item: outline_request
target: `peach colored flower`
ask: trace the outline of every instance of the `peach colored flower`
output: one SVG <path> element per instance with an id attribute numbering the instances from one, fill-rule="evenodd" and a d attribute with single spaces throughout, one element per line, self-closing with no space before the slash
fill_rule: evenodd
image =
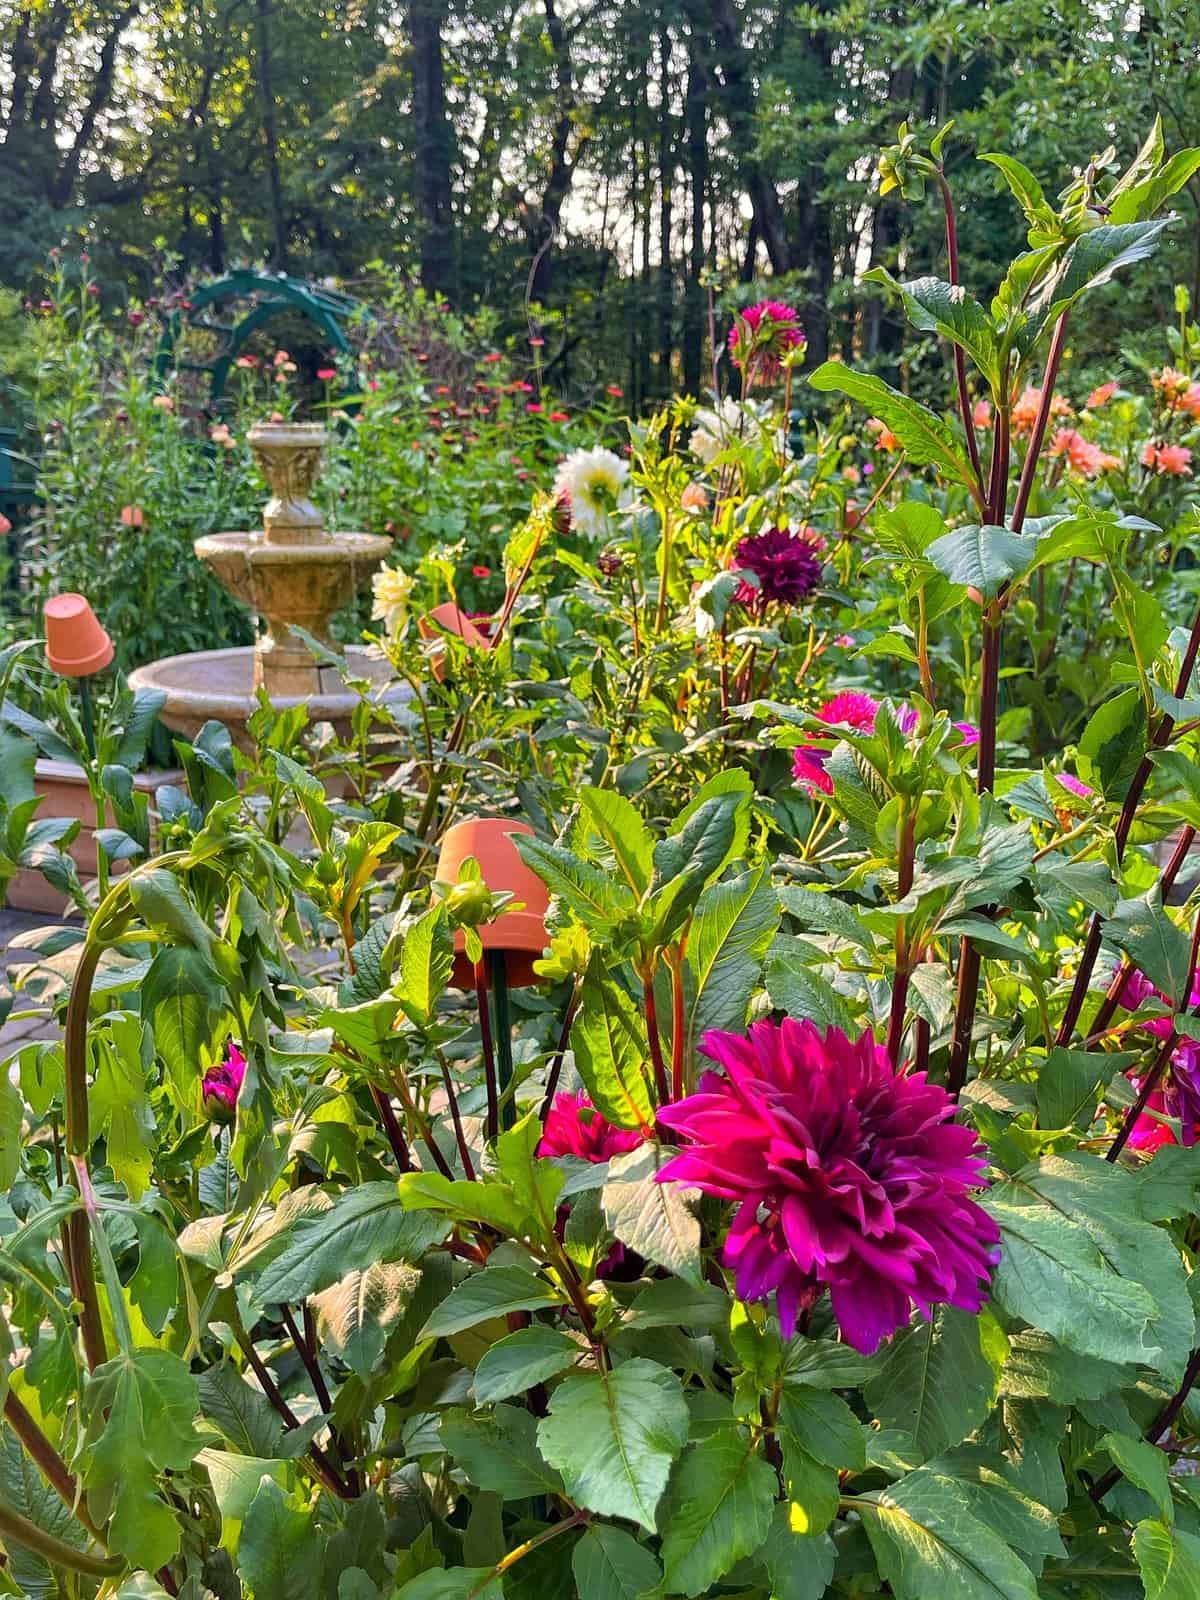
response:
<path id="1" fill-rule="evenodd" d="M 291 360 L 289 352 L 283 349 L 275 351 L 273 359 L 274 365 L 281 366 L 287 363 Z"/>
<path id="2" fill-rule="evenodd" d="M 1119 465 L 1117 458 L 1104 454 L 1098 446 L 1084 438 L 1076 429 L 1062 428 L 1055 433 L 1048 452 L 1052 457 L 1066 455 L 1072 469 L 1088 477 L 1094 477 L 1111 468 L 1112 464 Z"/>
<path id="3" fill-rule="evenodd" d="M 1192 452 L 1184 446 L 1168 444 L 1157 445 L 1152 441 L 1148 441 L 1142 450 L 1141 461 L 1145 467 L 1154 469 L 1158 474 L 1175 476 L 1190 475 L 1191 471 L 1190 464 Z"/>
<path id="4" fill-rule="evenodd" d="M 1090 393 L 1085 402 L 1085 408 L 1091 410 L 1103 407 L 1117 390 L 1119 386 L 1117 382 L 1111 381 L 1098 386 Z"/>
<path id="5" fill-rule="evenodd" d="M 12 530 L 13 525 L 7 517 L 0 513 L 0 537 L 8 535 Z"/>
<path id="6" fill-rule="evenodd" d="M 1152 375 L 1151 382 L 1153 387 L 1161 392 L 1169 409 L 1175 410 L 1180 409 L 1180 402 L 1190 387 L 1191 381 L 1188 375 L 1175 368 L 1165 367 L 1159 373 Z"/>
<path id="7" fill-rule="evenodd" d="M 131 528 L 142 527 L 144 523 L 144 512 L 140 506 L 130 505 L 124 505 L 120 513 L 120 520 L 123 525 Z"/>
<path id="8" fill-rule="evenodd" d="M 1200 383 L 1192 383 L 1183 395 L 1179 398 L 1178 409 L 1185 411 L 1195 418 L 1200 418 Z"/>
<path id="9" fill-rule="evenodd" d="M 235 363 L 237 367 L 245 369 L 251 369 L 258 366 L 258 358 L 249 354 L 244 354 L 236 358 Z"/>
<path id="10" fill-rule="evenodd" d="M 991 426 L 992 416 L 992 405 L 987 399 L 981 399 L 975 402 L 972 413 L 972 421 L 975 428 L 980 429 L 986 429 Z"/>
<path id="11" fill-rule="evenodd" d="M 891 451 L 900 447 L 900 441 L 881 419 L 875 417 L 868 419 L 867 426 L 868 430 L 875 434 L 877 447 L 886 451 Z"/>
<path id="12" fill-rule="evenodd" d="M 1019 435 L 1032 433 L 1033 428 L 1042 403 L 1043 394 L 1041 388 L 1027 386 L 1014 405 L 1012 415 L 1012 431 Z M 1070 408 L 1066 400 L 1060 395 L 1055 395 L 1051 403 L 1050 417 L 1064 417 L 1070 415 Z"/>
<path id="13" fill-rule="evenodd" d="M 167 412 L 173 412 L 174 408 L 174 401 L 170 396 L 163 394 L 158 394 L 153 397 L 152 404 L 154 408 Z"/>
<path id="14" fill-rule="evenodd" d="M 686 485 L 681 493 L 680 502 L 682 508 L 689 511 L 704 512 L 709 506 L 709 497 L 703 485 L 692 481 Z"/>
<path id="15" fill-rule="evenodd" d="M 842 469 L 842 477 L 847 481 L 854 484 L 858 484 L 861 480 L 862 475 L 858 467 L 852 465 L 848 465 Z"/>

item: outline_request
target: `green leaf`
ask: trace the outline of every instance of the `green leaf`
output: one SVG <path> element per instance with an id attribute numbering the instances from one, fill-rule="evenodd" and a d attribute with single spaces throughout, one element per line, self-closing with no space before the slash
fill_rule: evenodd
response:
<path id="1" fill-rule="evenodd" d="M 519 1394 L 574 1365 L 582 1353 L 580 1345 L 567 1334 L 539 1322 L 497 1341 L 487 1350 L 476 1368 L 473 1385 L 476 1402 L 481 1405 Z"/>
<path id="2" fill-rule="evenodd" d="M 893 388 L 877 377 L 848 367 L 842 363 L 828 361 L 809 375 L 809 383 L 818 390 L 840 392 L 857 401 L 881 419 L 900 441 L 911 465 L 931 464 L 974 494 L 978 489 L 968 459 L 959 450 L 950 429 L 932 412 Z"/>
<path id="3" fill-rule="evenodd" d="M 820 892 L 796 885 L 789 884 L 778 887 L 777 893 L 784 910 L 798 922 L 801 931 L 831 935 L 869 953 L 875 950 L 875 938 L 865 923 L 844 901 L 829 893 Z"/>
<path id="4" fill-rule="evenodd" d="M 1040 182 L 1024 164 L 1012 156 L 996 153 L 980 153 L 977 159 L 993 164 L 1002 174 L 1032 228 L 1045 232 L 1057 226 L 1054 210 L 1046 200 Z"/>
<path id="5" fill-rule="evenodd" d="M 697 1040 L 709 1029 L 738 1031 L 744 1026 L 750 997 L 757 984 L 768 945 L 777 928 L 780 914 L 778 897 L 770 882 L 766 863 L 757 870 L 709 886 L 699 898 L 688 939 L 687 962 L 695 984 L 688 1021 L 687 1060 L 691 1059 Z"/>
<path id="6" fill-rule="evenodd" d="M 117 1179 L 126 1186 L 131 1198 L 138 1201 L 149 1186 L 158 1133 L 147 1089 L 142 1054 L 144 1031 L 140 1018 L 120 1012 L 111 1016 L 105 1029 L 95 1031 L 96 1070 L 88 1101 L 90 1138 L 105 1137 L 109 1163 Z"/>
<path id="7" fill-rule="evenodd" d="M 983 1423 L 991 1409 L 997 1378 L 982 1349 L 980 1318 L 949 1307 L 938 1307 L 930 1321 L 920 1317 L 897 1335 L 888 1349 L 882 1369 L 866 1386 L 865 1400 L 884 1427 L 901 1429 L 911 1438 L 919 1459 L 923 1461 L 958 1443 Z"/>
<path id="8" fill-rule="evenodd" d="M 785 1501 L 775 1507 L 772 1523 L 762 1554 L 770 1580 L 772 1600 L 820 1600 L 826 1593 L 834 1571 L 837 1553 L 832 1538 L 827 1534 L 809 1536 L 792 1527 L 791 1506 Z"/>
<path id="9" fill-rule="evenodd" d="M 433 1019 L 438 1001 L 450 980 L 453 967 L 453 941 L 445 906 L 439 902 L 415 922 L 406 935 L 401 949 L 399 998 L 409 1016 L 418 1023 L 429 1023 Z"/>
<path id="10" fill-rule="evenodd" d="M 75 1549 L 85 1549 L 90 1542 L 70 1509 L 44 1480 L 10 1428 L 0 1429 L 0 1491 L 4 1504 L 47 1533 Z M 23 1594 L 34 1600 L 48 1600 L 62 1592 L 45 1559 L 5 1536 L 9 1572 Z"/>
<path id="11" fill-rule="evenodd" d="M 414 1263 L 448 1232 L 448 1224 L 429 1212 L 407 1212 L 395 1182 L 372 1182 L 345 1191 L 329 1209 L 299 1217 L 286 1228 L 283 1244 L 258 1277 L 257 1292 L 263 1302 L 290 1303 L 298 1302 L 340 1280 L 354 1270 L 364 1270 L 375 1263 L 401 1261 Z"/>
<path id="12" fill-rule="evenodd" d="M 621 875 L 640 900 L 652 881 L 654 840 L 647 826 L 631 802 L 614 791 L 585 786 L 580 792 L 580 800 L 586 819 L 612 852 Z"/>
<path id="13" fill-rule="evenodd" d="M 593 951 L 582 987 L 580 1009 L 571 1031 L 571 1043 L 578 1072 L 594 1105 L 606 1118 L 620 1127 L 650 1129 L 653 1125 L 653 1112 L 646 1072 L 648 1053 L 644 1021 L 626 994 L 607 977 L 608 962 L 601 951 Z"/>
<path id="14" fill-rule="evenodd" d="M 917 1471 L 886 1489 L 853 1501 L 862 1518 L 881 1573 L 900 1600 L 996 1600 L 1037 1600 L 1038 1590 L 1032 1573 L 1011 1548 L 969 1510 L 964 1496 L 948 1480 Z"/>
<path id="15" fill-rule="evenodd" d="M 478 1487 L 507 1499 L 524 1499 L 539 1495 L 562 1493 L 562 1483 L 557 1473 L 545 1464 L 538 1450 L 536 1436 L 537 1420 L 524 1408 L 500 1404 L 489 1414 L 454 1409 L 445 1413 L 440 1430 L 442 1443 Z"/>
<path id="16" fill-rule="evenodd" d="M 827 1390 L 792 1385 L 785 1390 L 780 1401 L 779 1422 L 808 1454 L 823 1465 L 841 1470 L 863 1470 L 866 1465 L 866 1451 L 862 1425 L 844 1400 Z"/>
<path id="17" fill-rule="evenodd" d="M 538 1441 L 544 1458 L 562 1473 L 568 1494 L 575 1503 L 600 1514 L 634 1520 L 649 1532 L 657 1531 L 656 1513 L 672 1464 L 688 1440 L 689 1415 L 678 1377 L 652 1361 L 635 1358 L 610 1371 L 568 1376 L 552 1393 L 548 1414 L 538 1426 Z"/>
<path id="18" fill-rule="evenodd" d="M 1200 1591 L 1200 1537 L 1169 1527 L 1161 1522 L 1148 1520 L 1138 1524 L 1133 1533 L 1133 1549 L 1144 1586 L 1146 1600 L 1193 1600 Z"/>
<path id="19" fill-rule="evenodd" d="M 1105 937 L 1119 949 L 1178 1007 L 1186 1004 L 1190 990 L 1191 970 L 1191 939 L 1166 915 L 1156 888 L 1143 897 L 1119 902 L 1115 912 L 1104 924 Z"/>
<path id="20" fill-rule="evenodd" d="M 700 1246 L 701 1230 L 695 1207 L 698 1192 L 669 1181 L 660 1183 L 655 1175 L 670 1157 L 657 1143 L 648 1143 L 642 1148 L 615 1156 L 609 1163 L 609 1177 L 602 1190 L 601 1200 L 606 1222 L 616 1238 L 629 1249 L 666 1270 L 699 1284 L 701 1276 Z"/>
<path id="21" fill-rule="evenodd" d="M 516 1311 L 540 1309 L 562 1303 L 562 1297 L 542 1279 L 520 1266 L 509 1265 L 488 1268 L 469 1274 L 433 1312 L 418 1336 L 423 1339 L 441 1337 L 460 1332 L 482 1321 Z"/>
<path id="22" fill-rule="evenodd" d="M 1109 219 L 1112 223 L 1121 224 L 1152 218 L 1167 200 L 1181 189 L 1200 168 L 1200 149 L 1191 148 L 1179 151 L 1148 178 L 1132 185 L 1114 198 L 1110 196 Z"/>
<path id="23" fill-rule="evenodd" d="M 6 1072 L 0 1079 L 0 1189 L 7 1193 L 11 1188 L 20 1169 L 24 1110 L 21 1096 Z"/>
<path id="24" fill-rule="evenodd" d="M 985 601 L 991 601 L 1006 584 L 1026 570 L 1035 555 L 1036 541 L 1014 533 L 1006 527 L 969 525 L 957 529 L 934 541 L 926 551 L 926 558 L 951 582 L 977 589 Z"/>
<path id="25" fill-rule="evenodd" d="M 740 1559 L 756 1552 L 768 1536 L 773 1514 L 777 1482 L 774 1469 L 758 1455 L 748 1432 L 739 1426 L 721 1427 L 686 1452 L 672 1480 L 662 1519 L 665 1531 L 661 1547 L 666 1591 L 693 1596 L 703 1594 Z"/>
<path id="26" fill-rule="evenodd" d="M 357 1269 L 313 1297 L 321 1337 L 365 1383 L 382 1354 L 389 1333 L 404 1314 L 421 1279 L 420 1270 L 402 1263 L 376 1262 L 364 1269 Z"/>
<path id="27" fill-rule="evenodd" d="M 637 901 L 632 892 L 609 873 L 580 859 L 562 846 L 550 844 L 529 835 L 516 833 L 510 836 L 523 861 L 542 878 L 550 892 L 564 903 L 588 928 L 596 940 L 600 939 L 636 908 Z"/>
<path id="28" fill-rule="evenodd" d="M 197 1381 L 202 1413 L 242 1455 L 271 1458 L 281 1454 L 278 1448 L 282 1432 L 281 1420 L 264 1394 L 245 1381 L 230 1364 L 221 1364 L 201 1373 Z"/>
<path id="29" fill-rule="evenodd" d="M 192 1427 L 200 1406 L 197 1385 L 185 1362 L 165 1350 L 142 1349 L 115 1357 L 92 1372 L 87 1388 L 87 1415 L 98 1420 L 108 1416 L 102 1431 L 85 1455 L 84 1477 L 89 1493 L 112 1508 L 107 1544 L 135 1565 L 154 1570 L 171 1560 L 180 1548 L 181 1527 L 174 1511 L 160 1495 L 157 1480 L 160 1472 L 186 1472 L 203 1441 Z"/>
<path id="30" fill-rule="evenodd" d="M 1145 705 L 1139 689 L 1130 688 L 1100 706 L 1089 719 L 1080 738 L 1078 749 L 1078 771 L 1081 779 L 1113 801 L 1122 800 L 1143 757 L 1147 740 L 1147 723 Z"/>
<path id="31" fill-rule="evenodd" d="M 650 942 L 660 947 L 668 943 L 691 914 L 704 887 L 724 866 L 736 836 L 738 812 L 745 806 L 745 795 L 739 790 L 710 796 L 675 822 L 675 830 L 657 844 L 654 851 L 655 879 L 659 886 L 645 908 L 654 925 Z"/>
<path id="32" fill-rule="evenodd" d="M 318 1600 L 320 1567 L 320 1542 L 311 1525 L 311 1512 L 297 1508 L 274 1480 L 265 1477 L 246 1513 L 237 1553 L 239 1572 L 256 1600 Z"/>
<path id="33" fill-rule="evenodd" d="M 891 510 L 879 513 L 873 518 L 873 531 L 880 548 L 887 553 L 899 556 L 909 561 L 921 562 L 928 545 L 947 532 L 945 520 L 935 507 L 920 501 L 903 501 Z"/>
<path id="34" fill-rule="evenodd" d="M 792 955 L 782 954 L 773 957 L 768 964 L 764 977 L 764 983 L 771 1005 L 796 1020 L 810 1020 L 823 1029 L 834 1027 L 846 1030 L 851 1026 L 851 1015 L 844 1001 L 833 987 L 821 974 Z"/>
<path id="35" fill-rule="evenodd" d="M 635 1600 L 658 1588 L 661 1581 L 661 1569 L 654 1555 L 623 1530 L 600 1523 L 591 1523 L 572 1553 L 572 1569 L 578 1594 L 590 1600 Z"/>
<path id="36" fill-rule="evenodd" d="M 1153 1360 L 1154 1351 L 1145 1338 L 1158 1307 L 1147 1289 L 1112 1272 L 1084 1227 L 1043 1204 L 1023 1204 L 1018 1191 L 1008 1184 L 992 1189 L 982 1203 L 1001 1226 L 1001 1258 L 992 1283 L 993 1297 L 1008 1313 L 1046 1331 L 1070 1349 L 1119 1364 L 1137 1360 Z"/>
<path id="37" fill-rule="evenodd" d="M 1169 219 L 1099 226 L 1081 235 L 1069 247 L 1058 270 L 1039 293 L 1032 305 L 1034 312 L 1043 316 L 1043 326 L 1056 318 L 1084 293 L 1109 281 L 1118 270 L 1148 257 L 1155 249 Z"/>
<path id="38" fill-rule="evenodd" d="M 1112 1057 L 1086 1051 L 1053 1048 L 1041 1065 L 1037 1081 L 1037 1110 L 1039 1127 L 1047 1129 L 1086 1127 L 1096 1115 L 1099 1091 L 1110 1080 L 1115 1069 Z"/>
<path id="39" fill-rule="evenodd" d="M 990 387 L 998 386 L 999 376 L 995 333 L 984 307 L 960 287 L 930 275 L 899 283 L 884 267 L 875 267 L 863 275 L 863 280 L 884 283 L 901 297 L 910 323 L 918 330 L 937 333 L 969 354 Z"/>
<path id="40" fill-rule="evenodd" d="M 412 1579 L 395 1592 L 392 1600 L 504 1600 L 504 1592 L 501 1580 L 493 1568 L 465 1568 L 458 1567 L 442 1570 L 429 1570 Z"/>
<path id="41" fill-rule="evenodd" d="M 1111 1432 L 1104 1435 L 1100 1442 L 1123 1477 L 1150 1496 L 1166 1523 L 1174 1522 L 1174 1507 L 1171 1494 L 1167 1456 L 1157 1446 L 1143 1439 L 1135 1439 Z"/>

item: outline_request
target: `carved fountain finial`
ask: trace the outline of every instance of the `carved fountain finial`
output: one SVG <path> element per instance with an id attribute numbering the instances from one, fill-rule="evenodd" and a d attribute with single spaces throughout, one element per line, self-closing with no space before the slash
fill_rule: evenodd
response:
<path id="1" fill-rule="evenodd" d="M 247 436 L 255 463 L 273 493 L 263 509 L 263 525 L 266 539 L 277 544 L 308 544 L 328 539 L 321 513 L 309 498 L 319 472 L 322 452 L 329 439 L 328 431 L 320 423 L 260 422 L 252 426 Z"/>

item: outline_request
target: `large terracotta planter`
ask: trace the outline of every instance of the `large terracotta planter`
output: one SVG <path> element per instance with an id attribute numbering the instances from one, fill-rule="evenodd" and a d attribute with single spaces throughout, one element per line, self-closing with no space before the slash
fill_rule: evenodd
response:
<path id="1" fill-rule="evenodd" d="M 432 610 L 429 614 L 418 619 L 418 628 L 422 637 L 427 640 L 438 637 L 439 631 L 456 635 L 471 647 L 486 649 L 489 641 L 471 619 L 453 602 L 445 602 Z M 432 663 L 433 676 L 439 683 L 444 681 L 446 669 L 444 649 L 434 657 Z"/>
<path id="2" fill-rule="evenodd" d="M 493 922 L 477 928 L 485 952 L 505 951 L 509 987 L 531 986 L 538 981 L 532 965 L 549 946 L 544 921 L 550 900 L 543 881 L 522 861 L 511 838 L 513 834 L 532 835 L 534 831 L 528 824 L 510 819 L 467 819 L 452 826 L 443 837 L 437 872 L 438 883 L 456 884 L 462 862 L 472 856 L 479 862 L 482 878 L 492 892 L 509 891 L 522 910 L 504 912 Z M 452 984 L 468 989 L 474 986 L 473 968 L 465 953 L 465 936 L 461 930 L 455 933 L 455 959 Z"/>
<path id="3" fill-rule="evenodd" d="M 95 812 L 84 770 L 75 764 L 58 760 L 38 759 L 35 770 L 35 789 L 42 798 L 36 816 L 41 819 L 65 817 L 78 819 L 82 825 L 70 851 L 85 887 L 96 876 Z M 4 903 L 11 908 L 61 916 L 65 903 L 63 894 L 51 886 L 40 873 L 32 869 L 21 869 L 10 882 Z M 179 770 L 150 770 L 134 776 L 134 788 L 153 795 L 160 787 L 185 784 L 185 774 Z M 114 870 L 123 870 L 124 863 L 116 863 Z M 75 907 L 65 906 L 73 914 Z"/>

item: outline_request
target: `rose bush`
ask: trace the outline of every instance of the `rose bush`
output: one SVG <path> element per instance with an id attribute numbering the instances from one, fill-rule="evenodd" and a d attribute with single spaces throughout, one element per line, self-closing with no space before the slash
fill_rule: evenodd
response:
<path id="1" fill-rule="evenodd" d="M 985 306 L 956 281 L 956 219 L 940 156 L 905 133 L 883 160 L 884 183 L 943 197 L 950 273 L 894 285 L 910 316 L 952 347 L 951 423 L 872 375 L 832 362 L 811 373 L 812 435 L 793 427 L 804 334 L 781 302 L 745 309 L 731 331 L 742 396 L 678 402 L 632 428 L 628 459 L 587 438 L 492 558 L 498 582 L 478 630 L 450 631 L 427 614 L 459 586 L 460 566 L 436 545 L 376 586 L 379 645 L 413 693 L 406 706 L 364 693 L 348 739 L 306 737 L 301 713 L 259 714 L 251 760 L 213 723 L 181 751 L 187 787 L 163 793 L 156 849 L 132 814 L 104 842 L 120 872 L 78 897 L 84 924 L 29 941 L 10 1006 L 62 1017 L 62 1044 L 24 1044 L 0 1079 L 5 1371 L 0 1530 L 18 1591 L 424 1600 L 731 1595 L 747 1600 L 1190 1597 L 1200 1581 L 1196 1296 L 1198 915 L 1190 867 L 1200 817 L 1197 583 L 1178 557 L 1183 500 L 1144 497 L 1138 449 L 1190 448 L 1184 422 L 1132 415 L 1125 440 L 1101 431 L 1117 390 L 1068 415 L 1060 401 L 1072 307 L 1151 252 L 1200 151 L 1166 158 L 1157 129 L 1127 173 L 1097 161 L 1052 206 L 1018 162 L 993 157 L 1030 220 L 1030 243 Z M 483 815 L 505 847 L 439 874 L 451 824 Z M 108 728 L 94 777 L 123 765 Z"/>

